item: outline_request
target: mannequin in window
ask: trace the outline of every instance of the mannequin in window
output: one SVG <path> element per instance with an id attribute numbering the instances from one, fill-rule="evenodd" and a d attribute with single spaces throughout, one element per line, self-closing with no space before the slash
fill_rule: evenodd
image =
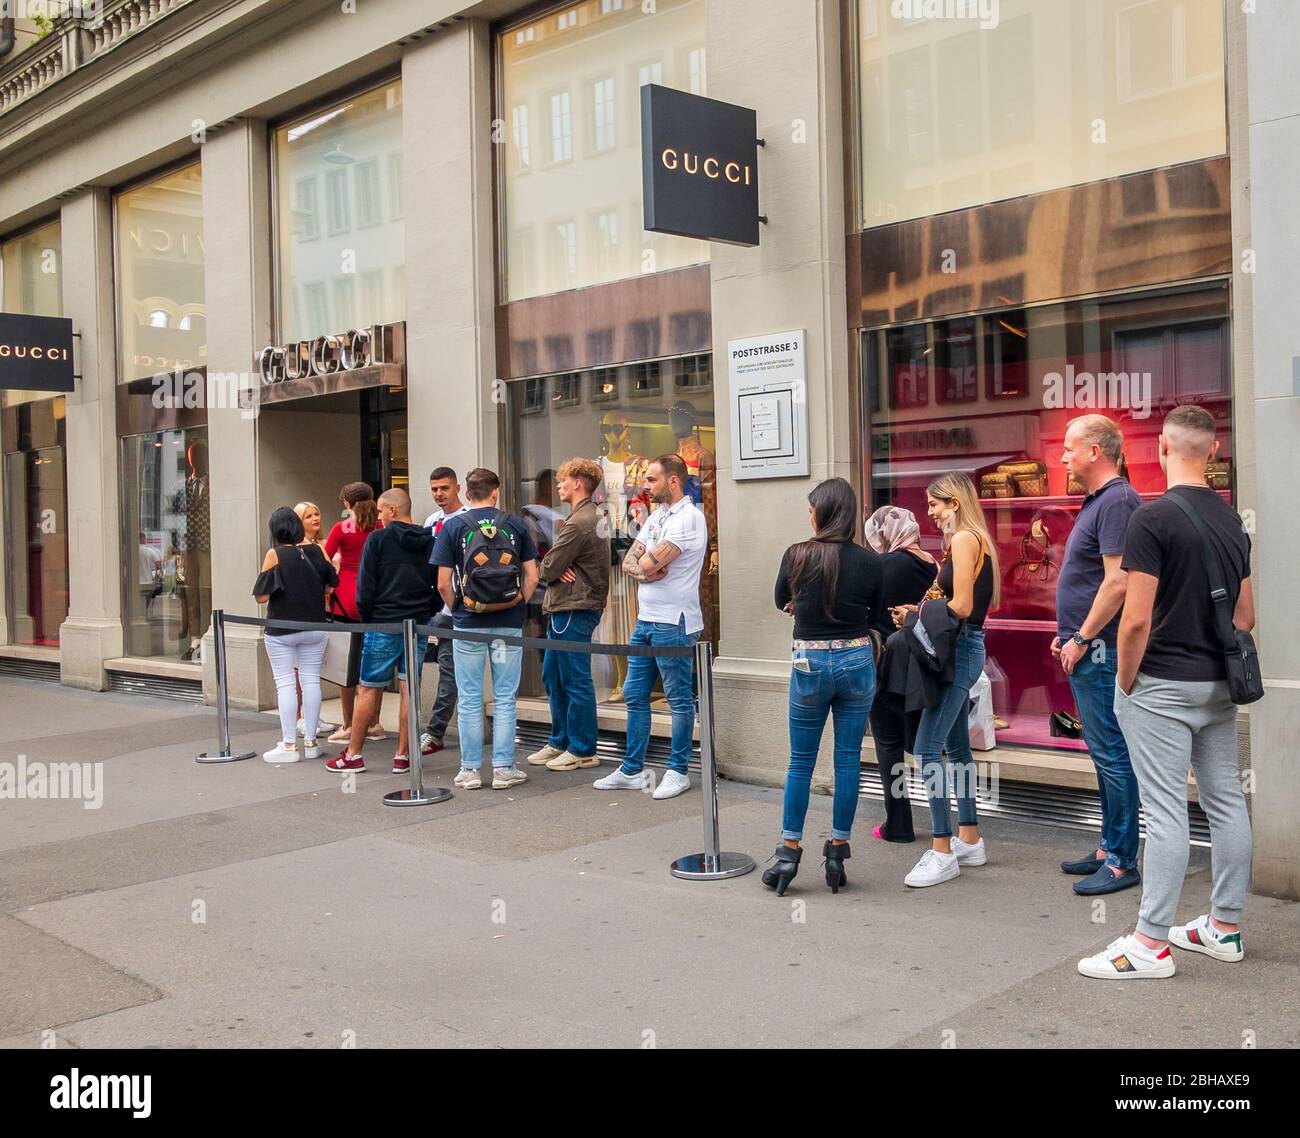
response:
<path id="1" fill-rule="evenodd" d="M 633 581 L 617 570 L 649 512 L 649 504 L 643 487 L 649 460 L 630 449 L 631 427 L 624 411 L 609 411 L 602 418 L 600 454 L 597 461 L 602 471 L 602 484 L 596 490 L 596 504 L 607 516 L 611 541 L 611 557 L 615 571 L 611 572 L 608 600 L 596 638 L 602 643 L 628 644 L 636 622 L 636 589 Z M 604 702 L 621 702 L 627 662 L 625 657 L 610 657 L 611 689 Z"/>
<path id="2" fill-rule="evenodd" d="M 184 543 L 185 597 L 185 627 L 191 642 L 180 659 L 198 663 L 202 636 L 205 632 L 210 612 L 211 568 L 211 511 L 207 443 L 197 439 L 187 447 L 186 456 L 188 471 L 182 495 L 182 510 L 186 523 Z"/>

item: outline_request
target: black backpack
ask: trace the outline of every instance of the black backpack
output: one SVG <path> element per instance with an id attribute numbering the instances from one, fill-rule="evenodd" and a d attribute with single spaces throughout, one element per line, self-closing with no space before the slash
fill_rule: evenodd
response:
<path id="1" fill-rule="evenodd" d="M 502 524 L 507 515 L 499 513 L 494 517 L 478 519 L 466 518 L 466 529 L 462 542 L 457 590 L 463 609 L 473 613 L 486 613 L 512 608 L 522 601 L 522 580 L 518 535 L 509 527 Z"/>

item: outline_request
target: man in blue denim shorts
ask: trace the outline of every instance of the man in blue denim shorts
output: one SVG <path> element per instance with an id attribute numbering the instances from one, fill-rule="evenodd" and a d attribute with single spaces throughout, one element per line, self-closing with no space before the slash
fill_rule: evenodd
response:
<path id="1" fill-rule="evenodd" d="M 393 487 L 379 497 L 378 505 L 381 527 L 371 532 L 363 548 L 358 571 L 356 601 L 359 616 L 364 623 L 399 623 L 410 618 L 427 625 L 434 610 L 433 575 L 428 561 L 433 545 L 432 531 L 412 523 L 410 497 L 403 489 Z M 345 773 L 367 770 L 362 750 L 368 729 L 377 718 L 383 693 L 396 669 L 401 689 L 401 713 L 398 746 L 392 773 L 409 771 L 409 745 L 407 726 L 408 683 L 405 668 L 403 637 L 401 633 L 368 632 L 364 634 L 359 685 L 349 746 L 325 764 L 329 769 Z M 424 637 L 416 637 L 416 684 L 425 649 Z"/>

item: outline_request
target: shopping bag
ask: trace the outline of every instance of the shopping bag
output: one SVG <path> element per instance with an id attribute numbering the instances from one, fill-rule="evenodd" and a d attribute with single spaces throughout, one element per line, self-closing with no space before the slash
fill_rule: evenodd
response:
<path id="1" fill-rule="evenodd" d="M 352 634 L 344 631 L 332 631 L 327 634 L 326 650 L 321 665 L 321 675 L 323 679 L 341 686 L 347 683 L 347 668 Z"/>
<path id="2" fill-rule="evenodd" d="M 973 750 L 984 751 L 991 751 L 997 746 L 992 698 L 992 683 L 987 675 L 983 671 L 970 690 L 971 703 L 968 722 L 970 745 Z"/>

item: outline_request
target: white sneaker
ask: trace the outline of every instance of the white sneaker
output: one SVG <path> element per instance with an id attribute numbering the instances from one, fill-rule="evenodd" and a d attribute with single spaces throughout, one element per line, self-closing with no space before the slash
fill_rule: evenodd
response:
<path id="1" fill-rule="evenodd" d="M 305 741 L 303 745 L 302 752 L 303 757 L 307 759 L 319 759 L 321 755 L 321 751 L 318 742 L 315 740 Z"/>
<path id="2" fill-rule="evenodd" d="M 1079 961 L 1077 966 L 1080 974 L 1087 977 L 1105 979 L 1163 978 L 1175 976 L 1176 968 L 1172 952 L 1167 945 L 1157 954 L 1140 943 L 1134 935 L 1130 934 L 1113 940 L 1102 952 Z"/>
<path id="3" fill-rule="evenodd" d="M 544 763 L 548 769 L 555 771 L 566 771 L 584 768 L 598 767 L 601 763 L 597 755 L 585 756 L 577 756 L 568 751 L 563 751 Z"/>
<path id="4" fill-rule="evenodd" d="M 347 727 L 339 726 L 327 737 L 327 741 L 331 743 L 346 744 L 350 743 L 351 728 L 349 724 Z"/>
<path id="5" fill-rule="evenodd" d="M 453 785 L 467 790 L 481 788 L 482 784 L 480 771 L 462 768 L 453 779 Z"/>
<path id="6" fill-rule="evenodd" d="M 689 776 L 673 770 L 668 770 L 653 793 L 653 798 L 659 800 L 672 798 L 689 790 L 691 785 Z"/>
<path id="7" fill-rule="evenodd" d="M 953 837 L 951 841 L 952 853 L 956 856 L 959 866 L 982 866 L 986 864 L 987 858 L 985 844 L 982 837 L 974 844 L 964 842 L 959 838 Z"/>
<path id="8" fill-rule="evenodd" d="M 915 866 L 905 878 L 905 885 L 912 887 L 926 887 L 939 884 L 959 876 L 960 870 L 957 855 L 953 853 L 945 854 L 930 848 L 925 852 Z"/>
<path id="9" fill-rule="evenodd" d="M 322 720 L 318 720 L 317 727 L 317 734 L 328 731 L 333 731 L 336 726 Z M 305 719 L 299 718 L 296 724 L 296 731 L 299 736 L 305 736 Z"/>
<path id="10" fill-rule="evenodd" d="M 625 774 L 620 765 L 610 774 L 593 782 L 593 787 L 600 790 L 644 790 L 646 785 L 646 774 L 644 770 L 633 775 Z"/>
<path id="11" fill-rule="evenodd" d="M 547 744 L 539 750 L 527 756 L 526 762 L 531 765 L 547 765 L 549 761 L 565 753 L 563 749 L 557 748 Z"/>
<path id="12" fill-rule="evenodd" d="M 296 747 L 292 749 L 286 747 L 283 741 L 279 741 L 275 748 L 262 754 L 265 762 L 272 763 L 287 763 L 298 762 L 301 757 Z"/>
<path id="13" fill-rule="evenodd" d="M 513 765 L 509 768 L 493 768 L 493 789 L 506 789 L 521 783 L 527 780 L 528 775 Z"/>
<path id="14" fill-rule="evenodd" d="M 1172 926 L 1169 931 L 1169 942 L 1180 949 L 1198 952 L 1224 962 L 1235 962 L 1244 959 L 1244 948 L 1242 944 L 1240 933 L 1220 933 L 1212 926 L 1208 915 L 1202 915 L 1186 926 Z"/>

